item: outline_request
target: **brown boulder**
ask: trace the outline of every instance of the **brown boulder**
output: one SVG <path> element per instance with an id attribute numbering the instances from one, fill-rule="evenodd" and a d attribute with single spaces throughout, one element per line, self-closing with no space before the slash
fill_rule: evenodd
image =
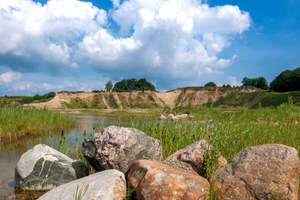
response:
<path id="1" fill-rule="evenodd" d="M 133 193 L 137 199 L 149 200 L 156 199 L 166 200 L 167 199 L 181 199 L 198 200 L 205 199 L 208 193 L 209 189 L 209 182 L 204 178 L 200 176 L 192 174 L 177 170 L 167 165 L 153 161 L 143 160 L 138 160 L 133 163 L 129 171 L 127 179 L 130 187 L 133 191 Z"/>
<path id="2" fill-rule="evenodd" d="M 228 165 L 218 170 L 212 175 L 211 180 L 215 194 L 220 198 L 225 199 L 298 199 L 299 174 L 300 170 L 299 165 L 299 160 L 296 149 L 294 148 L 279 144 L 269 144 L 265 145 L 257 146 L 247 148 L 238 153 L 231 161 Z"/>

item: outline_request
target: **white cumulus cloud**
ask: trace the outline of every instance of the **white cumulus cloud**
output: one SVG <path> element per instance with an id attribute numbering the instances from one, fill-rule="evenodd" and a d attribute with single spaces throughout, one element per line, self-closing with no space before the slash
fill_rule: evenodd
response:
<path id="1" fill-rule="evenodd" d="M 13 72 L 9 71 L 11 72 L 8 72 L 0 74 L 0 83 L 10 83 L 21 78 L 22 76 L 22 74 L 21 73 Z"/>
<path id="2" fill-rule="evenodd" d="M 227 78 L 229 82 L 230 85 L 233 86 L 242 86 L 242 83 L 236 80 L 236 77 L 231 76 L 227 76 L 229 77 Z"/>
<path id="3" fill-rule="evenodd" d="M 96 71 L 114 78 L 123 77 L 149 77 L 159 85 L 168 84 L 175 81 L 191 81 L 195 83 L 206 74 L 222 74 L 221 69 L 231 65 L 236 55 L 225 58 L 218 57 L 225 47 L 231 46 L 231 41 L 238 35 L 249 29 L 251 22 L 249 13 L 241 10 L 236 6 L 231 5 L 211 7 L 199 0 L 130 0 L 124 1 L 112 0 L 113 6 L 108 13 L 100 8 L 94 7 L 92 3 L 75 0 L 50 0 L 45 4 L 36 3 L 31 0 L 10 0 L 8 1 L 0 1 L 0 65 L 5 66 L 15 71 L 24 72 L 50 72 L 54 74 L 59 74 L 73 70 L 77 72 L 84 66 L 90 67 Z M 114 32 L 110 25 L 112 19 L 120 28 L 119 33 Z"/>

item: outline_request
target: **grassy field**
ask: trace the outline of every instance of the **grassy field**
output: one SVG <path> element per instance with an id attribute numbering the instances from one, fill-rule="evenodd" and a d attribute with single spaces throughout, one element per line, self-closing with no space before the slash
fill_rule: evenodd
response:
<path id="1" fill-rule="evenodd" d="M 194 142 L 204 139 L 214 146 L 215 150 L 210 155 L 206 155 L 208 159 L 206 165 L 206 178 L 209 179 L 211 174 L 216 171 L 218 166 L 217 159 L 220 154 L 230 162 L 235 155 L 247 147 L 274 143 L 287 145 L 296 148 L 299 156 L 300 148 L 300 138 L 299 134 L 300 122 L 300 107 L 294 106 L 290 97 L 290 102 L 281 105 L 276 108 L 260 108 L 251 110 L 245 109 L 225 112 L 215 108 L 199 110 L 194 113 L 196 117 L 192 120 L 185 120 L 178 122 L 174 122 L 168 121 L 163 123 L 155 121 L 149 124 L 144 123 L 132 122 L 129 126 L 134 127 L 144 132 L 150 136 L 160 140 L 163 146 L 163 159 Z M 213 194 L 209 199 L 214 199 Z"/>
<path id="2" fill-rule="evenodd" d="M 1 104 L 0 111 L 0 142 L 4 142 L 16 140 L 23 138 L 29 135 L 36 135 L 46 133 L 50 131 L 57 130 L 62 130 L 73 127 L 75 125 L 75 121 L 71 119 L 68 115 L 62 115 L 62 114 L 45 109 L 26 109 L 19 106 L 8 104 Z"/>
<path id="3" fill-rule="evenodd" d="M 136 128 L 150 136 L 160 140 L 163 147 L 163 159 L 179 150 L 197 141 L 204 139 L 214 146 L 215 150 L 206 155 L 206 173 L 205 177 L 209 179 L 212 173 L 216 171 L 218 166 L 217 157 L 221 155 L 226 158 L 229 162 L 234 156 L 247 147 L 274 143 L 287 145 L 296 148 L 300 153 L 300 138 L 299 134 L 300 122 L 300 107 L 294 105 L 291 97 L 287 102 L 275 108 L 266 108 L 260 107 L 256 109 L 234 109 L 206 108 L 190 110 L 190 113 L 194 115 L 194 118 L 184 119 L 177 122 L 169 121 L 159 121 L 156 119 L 144 121 L 138 120 L 129 120 L 126 126 Z M 80 153 L 78 153 L 78 158 L 86 162 Z M 207 199 L 215 199 L 213 192 Z M 116 124 L 120 125 L 120 121 Z M 80 152 L 80 147 L 77 151 Z"/>

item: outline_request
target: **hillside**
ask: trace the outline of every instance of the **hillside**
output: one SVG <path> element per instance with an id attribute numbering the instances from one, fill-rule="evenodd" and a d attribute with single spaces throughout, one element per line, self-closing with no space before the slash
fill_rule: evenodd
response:
<path id="1" fill-rule="evenodd" d="M 173 109 L 179 107 L 199 107 L 205 104 L 211 105 L 219 99 L 224 98 L 229 94 L 233 92 L 244 93 L 254 93 L 260 90 L 252 87 L 244 87 L 232 89 L 219 88 L 215 87 L 188 87 L 186 88 L 179 88 L 175 90 L 163 93 L 150 91 L 112 92 L 101 92 L 97 93 L 91 92 L 79 92 L 81 93 L 67 92 L 57 93 L 55 97 L 49 102 L 39 103 L 25 104 L 24 107 L 31 107 L 56 109 L 61 108 L 86 108 L 109 109 L 129 109 L 133 108 L 150 109 L 157 109 L 168 108 Z"/>

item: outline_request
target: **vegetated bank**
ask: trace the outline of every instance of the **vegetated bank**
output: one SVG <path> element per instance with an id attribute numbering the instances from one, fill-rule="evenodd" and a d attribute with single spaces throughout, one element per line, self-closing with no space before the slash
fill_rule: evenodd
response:
<path id="1" fill-rule="evenodd" d="M 29 107 L 37 107 L 41 108 L 45 107 L 53 109 L 64 108 L 82 108 L 86 109 L 90 108 L 101 109 L 131 109 L 135 108 L 144 109 L 170 109 L 172 110 L 177 107 L 198 107 L 208 103 L 213 104 L 219 97 L 226 96 L 232 92 L 255 92 L 260 90 L 253 87 L 243 87 L 230 89 L 226 88 L 210 87 L 188 87 L 186 88 L 180 88 L 168 92 L 162 93 L 154 91 L 141 91 L 119 92 L 68 92 L 64 91 L 56 94 L 56 95 L 51 101 L 37 104 L 35 103 L 25 105 Z"/>
<path id="2" fill-rule="evenodd" d="M 32 108 L 28 109 L 24 108 L 16 103 L 12 103 L 5 101 L 0 101 L 0 143 L 14 141 L 29 136 L 48 133 L 55 130 L 63 130 L 71 128 L 75 125 L 75 121 L 68 116 L 50 110 L 45 108 L 43 109 Z"/>

